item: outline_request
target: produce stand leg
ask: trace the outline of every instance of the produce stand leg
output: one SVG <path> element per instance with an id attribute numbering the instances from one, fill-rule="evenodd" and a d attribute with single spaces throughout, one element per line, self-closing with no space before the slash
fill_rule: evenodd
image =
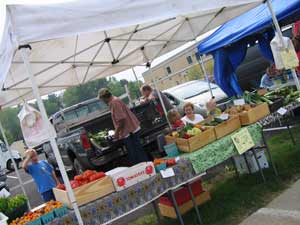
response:
<path id="1" fill-rule="evenodd" d="M 233 157 L 230 158 L 230 159 L 234 167 L 235 172 L 238 179 L 239 181 L 240 179 L 239 173 L 237 168 Z"/>
<path id="2" fill-rule="evenodd" d="M 180 223 L 180 225 L 184 225 L 184 222 L 181 214 L 179 210 L 179 208 L 176 201 L 173 190 L 170 190 L 169 193 L 170 196 L 174 207 L 175 209 L 176 214 L 178 219 Z"/>
<path id="3" fill-rule="evenodd" d="M 249 174 L 252 174 L 251 171 L 249 163 L 246 156 L 246 153 L 244 153 L 243 156 L 246 163 Z"/>
<path id="4" fill-rule="evenodd" d="M 264 183 L 266 182 L 266 180 L 262 169 L 259 163 L 256 152 L 255 150 L 251 149 L 252 152 L 254 156 L 256 162 L 259 169 Z"/>
<path id="5" fill-rule="evenodd" d="M 189 193 L 191 197 L 191 199 L 193 203 L 193 205 L 195 209 L 197 217 L 199 224 L 203 225 L 201 224 L 203 224 L 199 210 L 197 203 L 195 199 L 195 197 L 192 190 L 190 183 L 187 184 L 187 185 L 189 192 Z"/>
<path id="6" fill-rule="evenodd" d="M 152 205 L 154 209 L 157 219 L 158 225 L 159 225 L 163 224 L 161 222 L 161 218 L 157 203 L 157 200 L 155 200 L 151 202 Z"/>
<path id="7" fill-rule="evenodd" d="M 272 166 L 275 176 L 278 176 L 278 172 L 272 157 L 269 147 L 267 143 L 266 138 L 264 134 L 264 132 L 262 132 L 262 137 L 264 145 L 270 160 L 270 162 Z"/>
<path id="8" fill-rule="evenodd" d="M 290 129 L 290 125 L 288 123 L 287 127 L 289 134 L 294 145 L 296 145 L 296 143 L 293 135 Z"/>

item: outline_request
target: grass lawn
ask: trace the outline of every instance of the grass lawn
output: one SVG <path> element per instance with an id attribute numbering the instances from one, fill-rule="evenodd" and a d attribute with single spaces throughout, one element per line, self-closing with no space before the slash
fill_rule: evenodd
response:
<path id="1" fill-rule="evenodd" d="M 286 130 L 279 133 L 281 134 L 273 135 L 267 139 L 270 147 L 272 155 L 277 167 L 280 177 L 276 178 L 273 174 L 273 170 L 269 169 L 264 173 L 268 181 L 264 184 L 259 174 L 253 175 L 243 175 L 239 181 L 231 170 L 219 175 L 214 179 L 204 185 L 210 190 L 212 196 L 212 200 L 199 208 L 205 225 L 237 225 L 244 219 L 258 209 L 264 206 L 300 177 L 300 149 L 297 145 L 293 145 Z M 152 225 L 156 224 L 156 216 L 152 214 L 139 219 L 129 225 Z M 198 224 L 194 210 L 192 210 L 183 217 L 186 225 L 191 225 Z M 163 219 L 163 225 L 174 225 L 179 224 L 176 220 L 168 219 Z M 300 137 L 300 130 L 294 130 L 295 138 L 297 141 Z"/>

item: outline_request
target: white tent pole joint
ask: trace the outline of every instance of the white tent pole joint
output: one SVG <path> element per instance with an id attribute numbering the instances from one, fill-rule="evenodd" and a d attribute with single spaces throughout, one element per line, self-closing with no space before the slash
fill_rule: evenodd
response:
<path id="1" fill-rule="evenodd" d="M 27 196 L 25 189 L 23 185 L 23 182 L 18 170 L 18 168 L 12 153 L 11 148 L 9 144 L 3 127 L 1 121 L 0 122 L 0 128 L 3 139 L 6 146 L 8 150 L 10 158 L 12 161 L 16 174 L 17 175 L 20 186 L 24 195 Z M 31 209 L 31 206 L 29 201 L 28 199 L 27 204 L 29 209 Z"/>
<path id="2" fill-rule="evenodd" d="M 213 94 L 210 82 L 207 71 L 205 65 L 203 61 L 203 59 L 201 55 L 200 54 L 198 59 L 196 55 L 195 56 L 200 66 L 201 67 L 204 74 L 207 82 L 208 84 L 209 89 L 211 96 L 214 99 L 215 98 Z"/>
<path id="3" fill-rule="evenodd" d="M 50 144 L 52 148 L 54 154 L 64 182 L 65 183 L 67 192 L 71 202 L 73 206 L 74 211 L 79 224 L 80 225 L 84 225 L 74 194 L 69 180 L 61 157 L 59 151 L 55 138 L 55 135 L 51 131 L 54 129 L 51 129 L 44 105 L 40 95 L 39 92 L 37 84 L 30 67 L 28 52 L 26 48 L 29 48 L 28 44 L 27 46 L 19 47 L 22 58 L 23 59 L 27 74 L 30 81 L 31 81 L 33 93 L 37 101 L 40 110 L 44 125 L 48 128 L 49 132 L 49 136 Z"/>

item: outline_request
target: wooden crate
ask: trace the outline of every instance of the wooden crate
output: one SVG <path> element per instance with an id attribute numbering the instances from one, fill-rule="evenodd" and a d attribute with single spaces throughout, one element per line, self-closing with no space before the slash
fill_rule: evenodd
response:
<path id="1" fill-rule="evenodd" d="M 214 129 L 211 127 L 206 130 L 202 132 L 198 135 L 196 135 L 188 139 L 180 138 L 176 138 L 168 135 L 165 137 L 166 141 L 167 144 L 176 143 L 179 150 L 183 152 L 192 152 L 216 140 Z"/>
<path id="2" fill-rule="evenodd" d="M 263 103 L 261 104 L 260 104 L 246 112 L 240 113 L 239 116 L 241 124 L 242 125 L 248 125 L 254 123 L 270 114 L 270 112 L 269 107 L 267 103 Z"/>
<path id="3" fill-rule="evenodd" d="M 240 121 L 239 116 L 232 116 L 232 117 L 220 124 L 214 127 L 215 135 L 216 133 L 216 138 L 219 139 L 235 131 L 240 128 L 241 128 L 241 124 Z"/>
<path id="4" fill-rule="evenodd" d="M 81 186 L 77 188 L 73 189 L 78 206 L 80 206 L 88 203 L 105 196 L 116 191 L 115 190 L 112 180 L 109 176 L 106 176 L 106 177 Z M 62 190 L 54 188 L 53 189 L 53 190 L 56 200 L 61 202 L 65 204 L 70 208 L 72 208 L 72 205 L 68 196 L 67 191 Z"/>
<path id="5" fill-rule="evenodd" d="M 167 217 L 176 219 L 177 218 L 175 210 L 176 209 L 172 206 L 162 204 L 158 203 L 161 215 Z M 197 205 L 201 205 L 205 203 L 211 199 L 210 193 L 208 192 L 202 192 L 201 194 L 195 197 Z M 181 214 L 182 215 L 186 213 L 193 208 L 193 205 L 192 200 L 189 201 L 179 206 L 179 210 Z"/>

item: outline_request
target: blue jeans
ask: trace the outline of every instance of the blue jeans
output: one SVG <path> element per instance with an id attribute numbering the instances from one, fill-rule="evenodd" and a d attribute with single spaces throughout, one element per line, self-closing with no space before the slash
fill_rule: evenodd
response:
<path id="1" fill-rule="evenodd" d="M 128 152 L 128 156 L 131 163 L 135 164 L 148 161 L 148 157 L 146 153 L 143 149 L 142 145 L 140 141 L 140 132 L 135 132 L 137 133 L 131 133 L 128 137 L 124 139 L 124 143 Z"/>
<path id="2" fill-rule="evenodd" d="M 42 197 L 45 203 L 46 202 L 47 202 L 51 200 L 56 200 L 53 192 L 52 190 L 53 189 L 49 190 L 43 193 L 41 193 Z"/>

